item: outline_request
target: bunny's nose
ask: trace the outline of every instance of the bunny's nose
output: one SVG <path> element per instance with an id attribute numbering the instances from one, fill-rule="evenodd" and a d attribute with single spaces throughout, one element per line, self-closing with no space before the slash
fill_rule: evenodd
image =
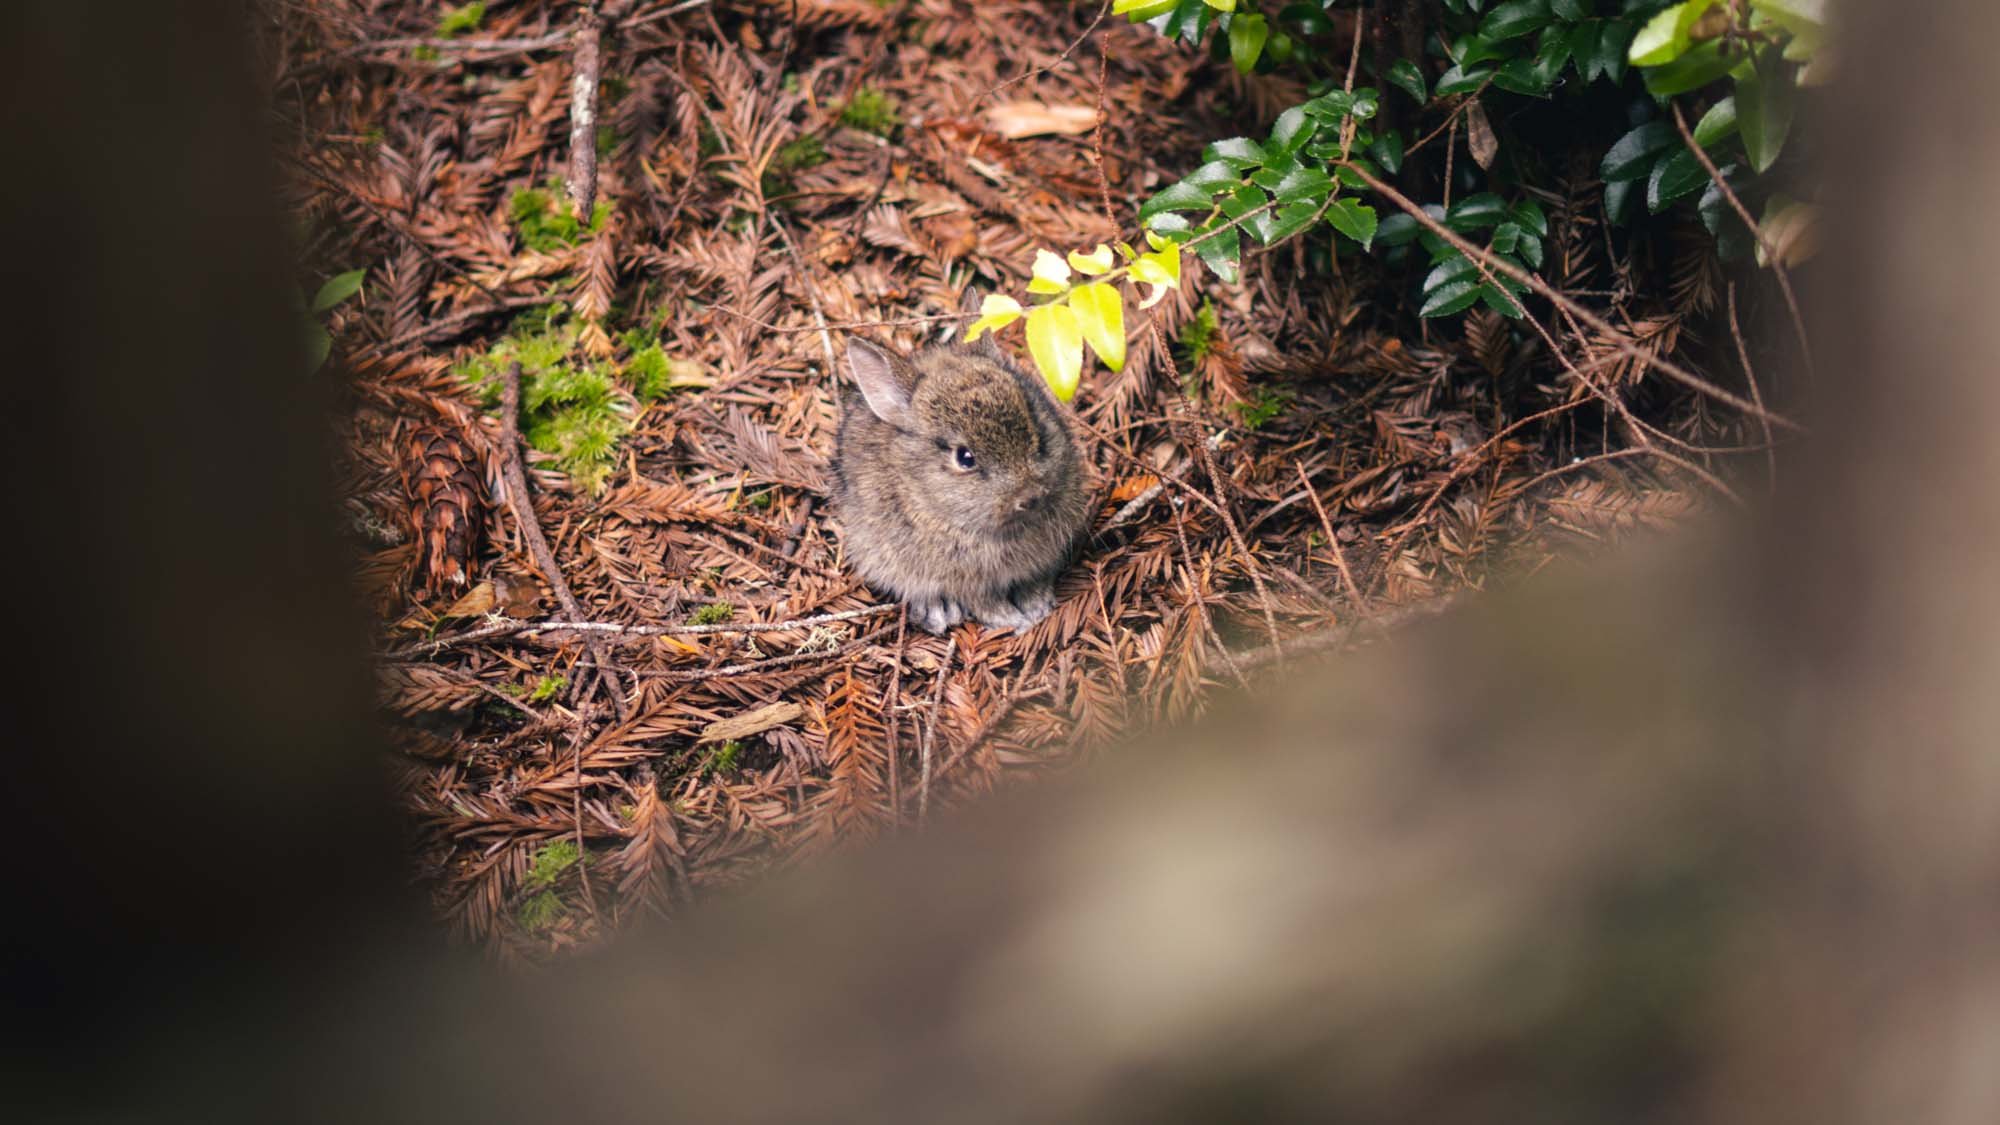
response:
<path id="1" fill-rule="evenodd" d="M 1042 503 L 1045 498 L 1045 494 L 1037 492 L 1024 494 L 1017 499 L 1015 506 L 1016 511 L 1021 512 L 1031 511 Z"/>

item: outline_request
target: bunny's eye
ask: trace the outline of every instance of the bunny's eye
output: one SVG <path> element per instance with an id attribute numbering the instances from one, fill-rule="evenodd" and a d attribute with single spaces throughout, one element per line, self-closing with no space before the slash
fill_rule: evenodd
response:
<path id="1" fill-rule="evenodd" d="M 955 448 L 953 455 L 954 464 L 962 471 L 971 471 L 976 467 L 977 463 L 973 452 L 967 447 L 960 445 Z"/>

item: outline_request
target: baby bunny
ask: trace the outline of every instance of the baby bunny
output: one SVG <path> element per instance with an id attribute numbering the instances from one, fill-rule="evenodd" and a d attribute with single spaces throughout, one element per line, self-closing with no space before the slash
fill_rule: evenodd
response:
<path id="1" fill-rule="evenodd" d="M 1022 629 L 1044 618 L 1054 605 L 1053 583 L 1068 563 L 1088 516 L 1081 462 L 1061 408 L 1042 382 L 1017 370 L 988 335 L 978 345 L 940 344 L 904 358 L 857 339 L 848 342 L 847 365 L 858 391 L 845 394 L 836 451 L 834 502 L 848 559 L 872 588 L 907 602 L 912 621 L 937 634 L 969 617 L 993 627 Z"/>

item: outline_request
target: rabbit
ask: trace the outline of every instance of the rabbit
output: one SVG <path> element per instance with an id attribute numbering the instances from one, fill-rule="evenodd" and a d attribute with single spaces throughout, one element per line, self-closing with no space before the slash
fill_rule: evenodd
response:
<path id="1" fill-rule="evenodd" d="M 939 634 L 969 617 L 994 628 L 1022 630 L 1045 618 L 1055 604 L 1053 584 L 1071 560 L 1089 514 L 1081 459 L 1062 408 L 1042 381 L 1022 373 L 989 336 L 976 344 L 939 344 L 904 357 L 855 338 L 846 347 L 847 368 L 855 387 L 845 392 L 834 463 L 834 511 L 850 563 L 873 589 L 906 602 L 913 623 Z"/>

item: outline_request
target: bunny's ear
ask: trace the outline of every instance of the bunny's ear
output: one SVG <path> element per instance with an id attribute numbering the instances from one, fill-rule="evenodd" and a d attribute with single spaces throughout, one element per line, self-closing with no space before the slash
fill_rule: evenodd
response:
<path id="1" fill-rule="evenodd" d="M 860 339 L 850 339 L 847 348 L 847 359 L 849 371 L 872 413 L 885 422 L 899 427 L 908 424 L 910 389 L 899 369 L 902 365 L 890 354 Z"/>
<path id="2" fill-rule="evenodd" d="M 980 315 L 985 293 L 976 286 L 969 286 L 962 294 L 959 311 L 962 317 L 975 318 Z M 982 333 L 980 340 L 966 345 L 972 352 L 997 360 L 1005 359 L 999 346 L 995 332 Z M 965 324 L 958 324 L 953 327 L 953 338 L 962 341 L 965 333 Z"/>

